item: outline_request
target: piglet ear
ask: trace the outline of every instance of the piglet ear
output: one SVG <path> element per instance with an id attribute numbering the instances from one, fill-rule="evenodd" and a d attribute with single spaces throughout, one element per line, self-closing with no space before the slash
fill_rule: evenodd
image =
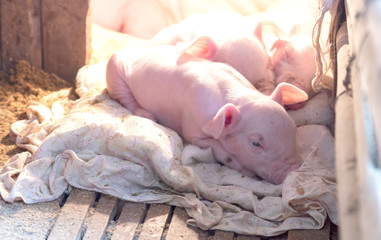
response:
<path id="1" fill-rule="evenodd" d="M 289 41 L 281 39 L 278 39 L 278 40 L 274 42 L 272 48 L 271 46 L 271 51 L 273 51 L 275 49 L 281 49 L 288 45 Z"/>
<path id="2" fill-rule="evenodd" d="M 256 26 L 254 30 L 254 33 L 253 33 L 255 37 L 259 40 L 265 50 L 267 51 L 267 48 L 263 39 L 263 30 L 262 32 L 263 27 L 262 22 L 259 22 Z"/>
<path id="3" fill-rule="evenodd" d="M 258 38 L 261 42 L 263 42 L 262 39 L 262 22 L 259 22 L 256 26 L 254 30 L 254 36 Z"/>
<path id="4" fill-rule="evenodd" d="M 185 48 L 183 51 L 184 52 L 197 57 L 209 60 L 213 57 L 216 51 L 217 47 L 215 43 L 210 37 L 206 36 L 202 36 L 196 39 L 187 46 Z"/>
<path id="5" fill-rule="evenodd" d="M 288 83 L 282 82 L 282 83 L 278 84 L 274 91 L 271 95 L 271 99 L 277 102 L 282 105 L 288 105 L 306 101 L 307 99 L 308 101 L 308 96 L 304 91 L 293 85 Z"/>
<path id="6" fill-rule="evenodd" d="M 228 103 L 223 106 L 217 113 L 214 118 L 207 123 L 207 124 L 202 127 L 202 131 L 207 134 L 213 136 L 213 138 L 217 139 L 224 135 L 225 131 L 226 130 L 236 125 L 239 121 L 241 117 L 240 111 L 239 110 L 234 104 Z"/>

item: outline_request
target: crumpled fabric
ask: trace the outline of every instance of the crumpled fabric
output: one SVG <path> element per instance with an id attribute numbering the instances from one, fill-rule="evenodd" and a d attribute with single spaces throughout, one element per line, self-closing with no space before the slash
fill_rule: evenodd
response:
<path id="1" fill-rule="evenodd" d="M 97 80 L 94 76 L 104 76 L 93 73 L 97 65 L 80 69 L 77 78 L 77 85 L 80 98 L 69 105 L 57 100 L 51 108 L 36 102 L 29 103 L 27 110 L 27 119 L 13 123 L 11 130 L 16 137 L 16 144 L 27 150 L 10 158 L 0 172 L 0 195 L 6 202 L 23 201 L 29 204 L 54 200 L 61 196 L 70 186 L 108 194 L 127 201 L 150 203 L 163 203 L 183 207 L 191 218 L 187 223 L 205 229 L 231 231 L 241 234 L 271 236 L 280 234 L 291 229 L 320 229 L 328 216 L 334 224 L 338 224 L 334 159 L 334 139 L 327 127 L 322 125 L 305 125 L 297 128 L 297 149 L 304 162 L 300 169 L 290 173 L 282 185 L 274 185 L 262 180 L 245 177 L 237 171 L 224 166 L 216 162 L 210 149 L 204 149 L 185 143 L 177 133 L 150 120 L 134 116 L 125 108 L 111 99 L 101 87 L 92 88 Z"/>

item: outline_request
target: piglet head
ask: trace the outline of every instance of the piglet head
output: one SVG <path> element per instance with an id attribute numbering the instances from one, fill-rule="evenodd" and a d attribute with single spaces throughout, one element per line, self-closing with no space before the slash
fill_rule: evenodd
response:
<path id="1" fill-rule="evenodd" d="M 295 124 L 284 109 L 279 103 L 288 103 L 304 101 L 307 96 L 303 92 L 291 85 L 281 86 L 275 90 L 273 95 L 269 97 L 259 94 L 258 98 L 251 101 L 248 101 L 238 107 L 236 105 L 229 103 L 223 106 L 217 113 L 215 117 L 201 129 L 206 133 L 212 135 L 215 139 L 219 140 L 224 148 L 232 157 L 232 161 L 238 161 L 244 169 L 237 169 L 243 172 L 253 172 L 260 177 L 272 183 L 281 184 L 289 172 L 300 167 L 301 161 L 296 152 L 296 128 Z"/>
<path id="2" fill-rule="evenodd" d="M 310 97 L 313 96 L 314 92 L 312 88 L 312 81 L 315 76 L 316 69 L 315 56 L 315 49 L 313 48 L 311 38 L 308 36 L 294 36 L 287 40 L 279 39 L 273 44 L 272 51 L 272 55 L 271 59 L 275 75 L 275 84 L 286 82 L 294 85 L 306 92 Z M 292 108 L 299 105 L 289 106 Z"/>
<path id="3" fill-rule="evenodd" d="M 249 35 L 245 36 L 230 37 L 226 40 L 218 44 L 209 37 L 207 36 L 202 36 L 197 38 L 184 48 L 184 51 L 191 55 L 204 59 L 212 61 L 225 63 L 232 67 L 239 72 L 255 86 L 259 90 L 263 92 L 270 93 L 274 90 L 274 75 L 272 69 L 271 61 L 270 57 L 265 50 L 263 45 L 257 37 Z"/>
<path id="4" fill-rule="evenodd" d="M 245 78 L 249 80 L 254 87 L 263 93 L 269 94 L 275 89 L 274 80 L 274 75 L 270 57 L 265 50 L 261 42 L 255 36 L 245 36 L 247 37 L 232 38 L 222 44 L 215 57 L 216 61 L 224 62 L 231 66 L 241 73 Z"/>

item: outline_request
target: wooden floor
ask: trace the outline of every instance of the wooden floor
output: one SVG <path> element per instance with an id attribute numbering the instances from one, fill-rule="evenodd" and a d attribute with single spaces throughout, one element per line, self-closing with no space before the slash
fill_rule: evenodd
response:
<path id="1" fill-rule="evenodd" d="M 293 230 L 276 237 L 265 237 L 247 236 L 221 231 L 204 231 L 186 224 L 188 217 L 184 209 L 163 204 L 149 204 L 125 202 L 109 196 L 87 191 L 77 189 L 73 189 L 70 194 L 62 197 L 62 206 L 58 217 L 52 228 L 47 235 L 47 239 L 114 239 L 118 240 L 125 239 L 147 239 L 151 240 L 156 239 L 167 240 L 190 239 L 226 240 L 230 239 L 243 240 L 303 240 L 319 240 L 338 239 L 337 228 L 336 226 L 327 221 L 322 230 Z"/>

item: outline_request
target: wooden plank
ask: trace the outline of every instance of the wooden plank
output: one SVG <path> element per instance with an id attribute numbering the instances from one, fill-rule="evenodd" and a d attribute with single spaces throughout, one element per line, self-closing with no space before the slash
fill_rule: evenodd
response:
<path id="1" fill-rule="evenodd" d="M 288 240 L 311 240 L 309 239 L 318 240 L 329 240 L 330 238 L 330 221 L 327 220 L 321 230 L 292 230 L 288 231 Z"/>
<path id="2" fill-rule="evenodd" d="M 236 240 L 261 240 L 261 238 L 257 236 L 240 235 L 237 235 Z"/>
<path id="3" fill-rule="evenodd" d="M 209 238 L 208 237 L 208 231 L 204 231 L 198 228 L 189 226 L 186 224 L 186 220 L 189 218 L 186 212 L 183 208 L 176 207 L 170 224 L 166 238 L 166 240 L 192 239 L 196 239 L 200 240 Z"/>
<path id="4" fill-rule="evenodd" d="M 84 220 L 89 207 L 93 202 L 95 197 L 95 193 L 87 191 L 74 188 L 71 192 L 65 204 L 62 208 L 58 218 L 55 223 L 53 228 L 48 238 L 48 239 L 52 240 L 69 239 L 79 239 L 81 235 L 81 230 L 82 224 Z"/>
<path id="5" fill-rule="evenodd" d="M 97 204 L 94 210 L 85 222 L 87 228 L 83 240 L 104 239 L 108 225 L 111 219 L 113 219 L 115 215 L 117 207 L 117 199 L 106 195 L 102 195 Z"/>
<path id="6" fill-rule="evenodd" d="M 353 93 L 354 116 L 356 144 L 356 185 L 353 186 L 349 183 L 338 181 L 339 185 L 344 184 L 351 187 L 357 191 L 358 201 L 356 205 L 357 209 L 350 209 L 358 214 L 357 223 L 352 225 L 340 222 L 341 230 L 340 236 L 344 239 L 381 239 L 381 186 L 380 182 L 381 154 L 381 110 L 379 105 L 381 101 L 381 83 L 380 79 L 381 67 L 381 48 L 379 43 L 381 40 L 381 19 L 380 17 L 381 1 L 374 1 L 346 0 L 347 18 L 348 21 L 351 52 L 355 59 L 351 68 Z"/>
<path id="7" fill-rule="evenodd" d="M 220 239 L 227 240 L 233 240 L 234 236 L 234 233 L 233 232 L 229 232 L 225 231 L 216 230 L 214 235 L 213 238 L 213 239 L 218 240 L 222 240 Z"/>
<path id="8" fill-rule="evenodd" d="M 284 233 L 280 235 L 274 236 L 267 239 L 271 240 L 288 240 L 288 232 Z"/>
<path id="9" fill-rule="evenodd" d="M 355 129 L 355 115 L 357 114 L 354 110 L 354 102 L 352 93 L 345 91 L 345 85 L 348 75 L 347 67 L 350 61 L 350 46 L 348 43 L 348 37 L 347 24 L 343 23 L 337 34 L 337 40 L 336 45 L 337 49 L 337 94 L 335 106 L 335 142 L 340 144 L 335 144 L 335 156 L 337 187 L 337 196 L 339 208 L 339 217 L 343 232 L 342 238 L 350 240 L 360 239 L 359 208 L 359 192 L 357 187 L 358 181 L 358 167 L 356 159 L 357 145 Z"/>
<path id="10" fill-rule="evenodd" d="M 15 61 L 23 59 L 28 61 L 35 67 L 41 68 L 42 64 L 41 43 L 41 21 L 40 0 L 31 0 L 27 1 L 23 0 L 1 0 L 0 9 L 1 23 L 0 32 L 1 62 L 0 69 L 7 70 L 13 65 Z"/>
<path id="11" fill-rule="evenodd" d="M 144 213 L 145 209 L 145 204 L 141 203 L 126 202 L 123 208 L 116 225 L 113 231 L 111 240 L 112 239 L 121 240 L 129 240 L 133 238 L 137 227 Z"/>
<path id="12" fill-rule="evenodd" d="M 139 239 L 160 240 L 170 211 L 171 206 L 164 204 L 151 204 L 142 228 L 142 230 L 139 236 Z"/>
<path id="13" fill-rule="evenodd" d="M 89 7 L 91 0 L 42 0 L 42 12 L 43 60 L 43 69 L 48 72 L 56 74 L 69 82 L 73 82 L 79 68 L 88 63 L 90 59 L 91 49 L 90 39 L 91 35 L 91 23 Z"/>

